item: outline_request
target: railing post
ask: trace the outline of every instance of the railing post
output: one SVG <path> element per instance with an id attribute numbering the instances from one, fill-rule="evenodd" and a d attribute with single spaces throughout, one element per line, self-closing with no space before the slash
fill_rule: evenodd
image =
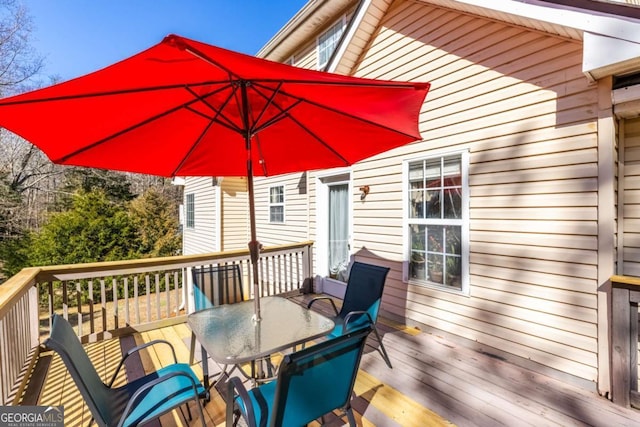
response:
<path id="1" fill-rule="evenodd" d="M 303 274 L 302 293 L 313 293 L 313 277 L 312 279 L 313 269 L 312 261 L 313 257 L 312 250 L 312 246 L 313 245 L 309 244 L 304 247 L 303 252 L 302 262 L 303 270 Z"/>
<path id="2" fill-rule="evenodd" d="M 614 403 L 627 407 L 630 405 L 629 397 L 630 387 L 630 338 L 630 315 L 629 290 L 624 288 L 613 286 L 612 291 L 612 349 L 611 353 L 612 373 L 612 399 Z"/>

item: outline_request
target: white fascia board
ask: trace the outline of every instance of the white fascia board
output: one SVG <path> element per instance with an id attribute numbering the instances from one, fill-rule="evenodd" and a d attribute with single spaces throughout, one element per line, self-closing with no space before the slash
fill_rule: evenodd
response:
<path id="1" fill-rule="evenodd" d="M 631 18 L 578 9 L 534 0 L 525 1 L 502 0 L 457 0 L 457 2 L 504 13 L 516 15 L 521 17 L 564 26 L 592 33 L 637 43 L 640 43 L 640 20 Z"/>

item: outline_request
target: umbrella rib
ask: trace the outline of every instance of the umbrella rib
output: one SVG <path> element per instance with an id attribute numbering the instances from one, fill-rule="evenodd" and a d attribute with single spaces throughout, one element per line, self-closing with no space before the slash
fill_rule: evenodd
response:
<path id="1" fill-rule="evenodd" d="M 186 161 L 195 150 L 211 127 L 215 121 L 211 120 L 207 125 L 203 131 L 199 136 L 194 144 L 190 148 L 186 154 L 182 159 L 178 165 L 173 171 L 171 176 L 176 176 L 177 172 L 185 165 Z"/>
<path id="2" fill-rule="evenodd" d="M 265 113 L 269 106 L 273 104 L 274 99 L 277 94 L 279 93 L 282 86 L 283 82 L 279 82 L 277 87 L 276 88 L 272 90 L 271 96 L 267 99 L 267 103 L 266 104 L 262 109 L 255 121 L 254 124 L 256 124 L 260 122 L 260 120 Z M 258 127 L 253 131 L 257 132 L 265 127 Z M 259 91 L 255 91 L 262 96 L 265 96 L 259 92 Z M 268 121 L 269 122 L 273 121 L 272 120 L 272 119 Z"/>
<path id="3" fill-rule="evenodd" d="M 23 100 L 17 100 L 5 102 L 0 102 L 0 107 L 18 105 L 33 104 L 43 102 L 64 101 L 69 100 L 118 95 L 168 90 L 184 88 L 186 84 L 182 83 L 183 84 L 168 85 L 148 87 L 144 88 L 126 89 L 78 94 Z M 211 85 L 228 84 L 228 80 L 223 80 L 219 81 L 208 81 L 188 84 L 189 87 L 194 87 Z"/>
<path id="4" fill-rule="evenodd" d="M 237 133 L 242 133 L 242 129 L 234 125 L 232 121 L 223 113 L 224 108 L 227 106 L 236 90 L 237 89 L 230 84 L 226 86 L 234 89 L 232 91 L 217 110 L 206 98 L 211 96 L 219 92 L 223 89 L 209 93 L 204 96 L 199 95 L 189 87 L 186 88 L 195 98 L 203 103 L 213 111 L 214 115 L 210 116 L 204 113 L 187 106 L 188 110 L 209 120 L 211 120 Z M 218 120 L 218 117 L 221 117 L 225 120 Z"/>
<path id="5" fill-rule="evenodd" d="M 182 108 L 187 108 L 192 104 L 199 101 L 199 99 L 194 99 L 187 102 L 148 118 L 124 129 L 92 143 L 72 152 L 67 154 L 64 156 L 57 159 L 51 159 L 56 163 L 63 163 L 75 156 L 102 144 L 103 144 L 117 137 L 127 133 L 147 124 L 170 114 Z"/>
<path id="6" fill-rule="evenodd" d="M 330 111 L 343 116 L 351 118 L 355 120 L 375 126 L 379 128 L 386 129 L 395 133 L 406 136 L 415 138 L 415 135 L 404 132 L 381 124 L 371 120 L 365 119 L 349 113 L 341 111 L 341 110 L 315 102 L 309 100 L 289 93 L 285 90 L 281 92 L 282 94 L 298 100 L 302 103 L 302 102 L 325 110 Z M 269 90 L 269 86 L 264 86 L 257 82 L 254 82 L 254 86 L 257 86 L 267 90 Z M 260 93 L 259 90 L 255 92 Z M 265 96 L 264 93 L 260 95 Z"/>

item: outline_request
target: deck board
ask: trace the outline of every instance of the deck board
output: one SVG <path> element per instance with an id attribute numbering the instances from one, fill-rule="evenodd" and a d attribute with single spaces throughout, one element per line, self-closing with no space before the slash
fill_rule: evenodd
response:
<path id="1" fill-rule="evenodd" d="M 356 383 L 353 404 L 358 425 L 367 427 L 458 426 L 596 426 L 640 426 L 640 411 L 619 407 L 594 393 L 514 365 L 490 354 L 477 351 L 456 342 L 384 319 L 379 319 L 378 328 L 394 368 L 388 369 L 377 349 L 378 344 L 373 336 L 369 338 Z M 122 352 L 133 345 L 164 338 L 175 346 L 179 362 L 188 360 L 190 331 L 186 323 L 84 346 L 101 375 L 106 382 L 117 365 Z M 66 426 L 87 425 L 90 416 L 72 381 L 58 357 L 53 355 L 39 401 L 39 405 L 64 405 Z M 138 375 L 173 361 L 165 346 L 154 346 L 140 353 L 140 358 L 126 368 L 129 375 Z M 212 388 L 212 399 L 204 406 L 206 426 L 224 426 L 225 406 L 222 397 Z M 198 419 L 188 424 L 177 410 L 162 417 L 159 423 L 164 427 L 200 425 Z M 325 417 L 326 426 L 345 426 L 346 418 L 335 415 Z M 327 303 L 314 304 L 314 310 L 330 315 L 332 311 Z M 197 375 L 202 376 L 201 363 L 195 363 L 193 368 Z M 304 305 L 309 296 L 295 298 Z M 118 382 L 126 381 L 124 371 L 118 378 Z M 192 414 L 197 418 L 197 412 L 192 403 Z"/>

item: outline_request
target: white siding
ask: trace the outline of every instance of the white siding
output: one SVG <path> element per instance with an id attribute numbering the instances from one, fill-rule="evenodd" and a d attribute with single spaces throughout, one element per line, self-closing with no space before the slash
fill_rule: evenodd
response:
<path id="1" fill-rule="evenodd" d="M 411 2 L 397 2 L 389 11 L 364 57 L 360 60 L 356 76 L 390 79 L 428 81 L 433 85 L 421 114 L 421 129 L 425 142 L 415 143 L 383 154 L 355 165 L 353 188 L 368 184 L 372 189 L 365 202 L 354 199 L 354 248 L 361 258 L 392 267 L 383 299 L 383 310 L 502 350 L 593 382 L 597 377 L 597 92 L 581 72 L 581 47 L 579 43 L 475 17 Z M 470 149 L 471 242 L 470 265 L 471 280 L 469 296 L 402 282 L 402 161 L 412 156 L 440 153 L 461 148 Z"/>
<path id="2" fill-rule="evenodd" d="M 219 228 L 216 214 L 218 209 L 216 192 L 219 191 L 219 187 L 212 186 L 212 179 L 203 177 L 187 177 L 185 180 L 184 195 L 191 193 L 195 195 L 195 228 L 186 228 L 186 224 L 183 224 L 183 254 L 187 255 L 205 253 L 219 251 L 218 242 L 218 232 Z"/>

